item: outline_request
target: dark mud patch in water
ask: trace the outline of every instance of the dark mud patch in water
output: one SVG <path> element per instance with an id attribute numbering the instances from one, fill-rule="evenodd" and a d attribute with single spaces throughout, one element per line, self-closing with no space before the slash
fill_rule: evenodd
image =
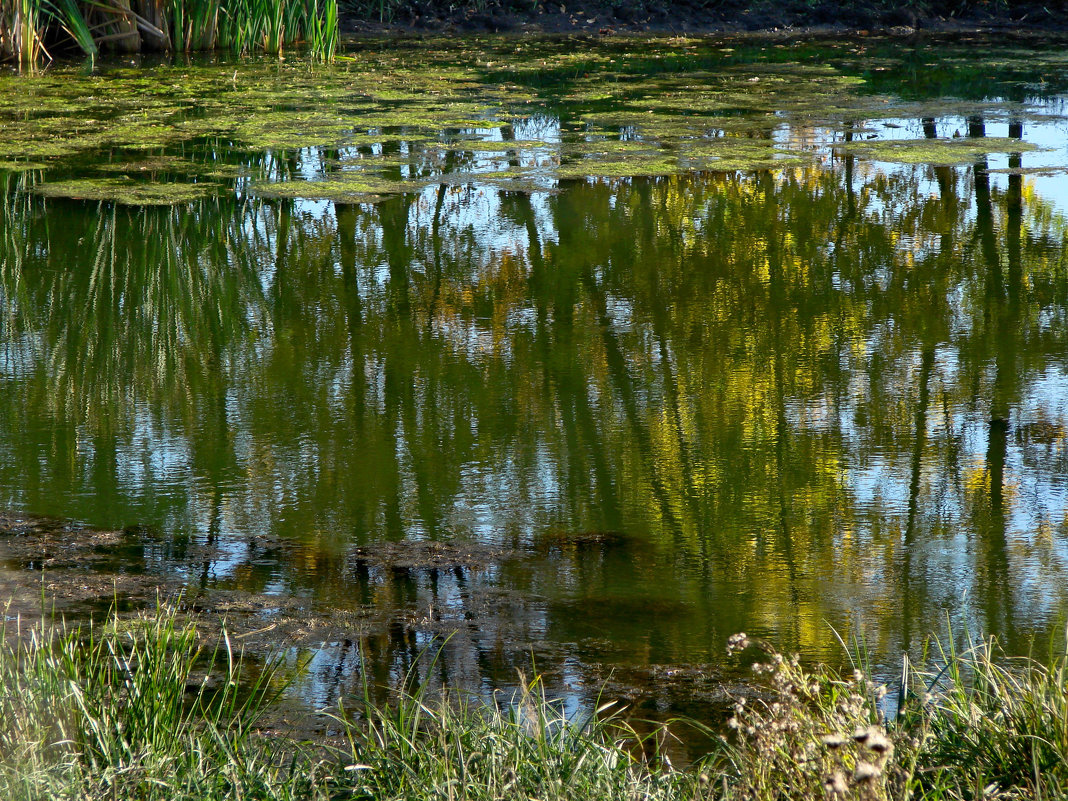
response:
<path id="1" fill-rule="evenodd" d="M 434 653 L 455 650 L 476 653 L 505 695 L 521 681 L 519 673 L 539 672 L 551 693 L 583 699 L 592 705 L 612 699 L 640 722 L 691 709 L 704 721 L 726 709 L 732 696 L 721 669 L 708 665 L 615 665 L 619 644 L 587 636 L 574 625 L 563 643 L 534 628 L 515 625 L 540 609 L 561 611 L 567 603 L 496 586 L 490 578 L 529 559 L 567 562 L 608 554 L 635 545 L 624 533 L 609 531 L 556 531 L 525 552 L 474 542 L 396 541 L 352 547 L 339 554 L 340 575 L 352 591 L 347 598 L 251 591 L 234 586 L 199 584 L 185 568 L 160 567 L 159 554 L 167 549 L 160 536 L 147 528 L 101 529 L 65 520 L 0 513 L 0 565 L 7 619 L 35 620 L 55 614 L 72 621 L 99 619 L 111 611 L 131 620 L 162 602 L 174 605 L 180 618 L 193 622 L 205 648 L 213 648 L 223 637 L 257 663 L 281 657 L 294 670 L 294 687 L 265 725 L 315 738 L 328 736 L 329 723 L 316 712 L 342 698 L 360 697 L 364 676 L 383 698 L 406 679 L 404 672 L 425 661 L 427 674 L 419 677 L 435 690 L 459 686 L 479 693 L 464 678 L 433 674 Z M 642 619 L 670 616 L 688 611 L 684 604 L 615 598 L 576 600 L 570 613 L 586 620 L 592 605 L 603 612 Z M 301 559 L 302 544 L 262 534 L 244 543 L 262 561 Z M 385 650 L 409 666 L 399 675 L 379 672 L 369 659 Z M 326 691 L 317 680 L 310 689 L 303 681 L 320 661 L 338 676 Z M 457 599 L 452 607 L 440 604 L 419 590 L 431 586 L 448 586 Z M 185 558 L 220 558 L 220 546 L 204 543 L 186 548 Z M 568 666 L 577 657 L 583 664 L 581 685 L 574 684 Z"/>
<path id="2" fill-rule="evenodd" d="M 223 586 L 197 586 L 176 572 L 172 574 L 147 560 L 146 555 L 160 544 L 158 536 L 141 527 L 111 530 L 92 528 L 74 521 L 0 513 L 0 564 L 10 613 L 35 617 L 43 607 L 88 615 L 111 608 L 121 599 L 122 610 L 141 610 L 161 600 L 174 601 L 182 612 L 198 619 L 198 625 L 210 635 L 225 629 L 237 640 L 268 651 L 361 637 L 399 625 L 447 635 L 456 625 L 437 611 L 413 605 L 353 601 L 347 605 L 305 597 L 239 590 Z M 348 573 L 379 571 L 385 583 L 405 582 L 422 571 L 458 571 L 467 575 L 516 556 L 500 548 L 477 543 L 402 541 L 353 548 L 347 556 Z M 247 543 L 262 561 L 300 557 L 300 545 L 278 538 L 257 535 Z M 220 549 L 209 543 L 185 549 L 187 558 L 218 558 Z M 483 607 L 501 604 L 500 592 L 486 591 L 475 594 L 488 596 Z M 362 577 L 352 576 L 354 585 Z M 474 616 L 469 605 L 467 618 Z"/>
<path id="3" fill-rule="evenodd" d="M 144 573 L 137 565 L 148 533 L 141 529 L 102 530 L 90 528 L 71 521 L 28 517 L 0 513 L 0 573 L 7 616 L 38 617 L 43 609 L 89 611 L 114 605 L 121 599 L 123 608 L 139 608 L 159 594 L 169 595 L 178 592 L 179 585 Z"/>
<path id="4" fill-rule="evenodd" d="M 514 555 L 500 548 L 475 542 L 404 541 L 378 543 L 354 548 L 350 555 L 354 563 L 406 570 L 429 569 L 454 569 L 458 568 L 481 569 Z"/>

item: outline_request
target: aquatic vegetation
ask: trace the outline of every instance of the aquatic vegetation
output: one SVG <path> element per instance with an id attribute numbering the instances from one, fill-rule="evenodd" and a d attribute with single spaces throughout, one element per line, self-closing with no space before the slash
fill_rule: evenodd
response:
<path id="1" fill-rule="evenodd" d="M 238 55 L 257 51 L 280 56 L 285 48 L 303 46 L 313 57 L 328 61 L 333 58 L 338 42 L 338 0 L 238 0 L 222 3 L 217 0 L 128 0 L 110 5 L 80 0 L 21 0 L 4 4 L 0 19 L 0 60 L 11 59 L 28 71 L 52 56 L 43 43 L 62 38 L 68 46 L 79 48 L 87 56 L 94 58 L 102 48 L 128 52 L 167 50 L 186 53 L 195 50 L 226 49 Z"/>
<path id="2" fill-rule="evenodd" d="M 143 180 L 133 180 L 125 176 L 118 178 L 76 179 L 65 181 L 40 183 L 33 190 L 44 197 L 113 202 L 123 205 L 151 206 L 156 205 L 175 205 L 206 197 L 219 191 L 218 185 L 209 183 L 184 183 L 178 182 L 156 183 Z"/>
<path id="3" fill-rule="evenodd" d="M 552 181 L 585 176 L 622 177 L 681 174 L 696 171 L 775 170 L 825 157 L 830 147 L 869 160 L 941 164 L 966 162 L 985 152 L 1021 152 L 1035 148 L 1030 143 L 992 138 L 840 141 L 844 135 L 874 137 L 905 119 L 937 113 L 921 103 L 869 92 L 868 77 L 830 63 L 734 61 L 717 43 L 700 40 L 654 40 L 649 53 L 633 54 L 628 40 L 597 42 L 576 55 L 563 41 L 528 43 L 489 38 L 469 47 L 434 39 L 398 43 L 404 58 L 371 42 L 358 43 L 359 59 L 347 55 L 332 67 L 264 61 L 228 66 L 187 65 L 140 70 L 110 65 L 89 76 L 59 69 L 41 76 L 0 76 L 0 119 L 6 129 L 0 159 L 39 163 L 80 181 L 98 157 L 114 164 L 174 157 L 185 162 L 180 171 L 103 169 L 166 181 L 188 176 L 226 178 L 248 173 L 264 181 L 288 180 L 251 162 L 272 162 L 281 155 L 300 163 L 301 179 L 319 183 L 303 189 L 321 198 L 379 194 L 331 184 L 335 167 L 373 172 L 394 184 L 389 194 L 435 181 L 551 188 Z M 206 5 L 181 9 L 182 31 L 207 26 L 223 40 L 242 5 Z M 991 103 L 963 99 L 935 111 L 977 118 L 1007 113 Z M 264 6 L 280 32 L 299 23 L 281 0 Z M 1008 109 L 1015 120 L 1036 119 L 1025 103 Z M 787 119 L 799 141 L 787 141 L 775 134 Z M 276 196 L 295 196 L 291 187 L 277 190 Z M 197 36 L 183 34 L 183 48 Z"/>
<path id="4" fill-rule="evenodd" d="M 34 161 L 8 160 L 0 160 L 0 171 L 17 172 L 43 170 L 49 167 L 48 162 Z"/>
<path id="5" fill-rule="evenodd" d="M 918 137 L 928 126 L 945 136 L 965 120 L 843 116 L 825 126 L 791 115 L 792 100 L 780 112 L 711 117 L 676 112 L 628 113 L 634 125 L 588 127 L 587 109 L 566 101 L 530 108 L 506 100 L 508 86 L 487 82 L 485 113 L 506 128 L 438 128 L 483 113 L 467 77 L 444 89 L 463 109 L 422 101 L 423 83 L 378 49 L 336 67 L 262 60 L 239 65 L 190 64 L 70 78 L 66 72 L 28 78 L 25 101 L 11 81 L 2 113 L 21 139 L 71 141 L 80 152 L 34 159 L 47 169 L 3 175 L 0 484 L 7 504 L 64 511 L 104 525 L 148 519 L 161 533 L 129 560 L 147 573 L 315 600 L 319 610 L 381 598 L 375 664 L 396 666 L 412 642 L 463 616 L 465 640 L 449 657 L 449 673 L 474 687 L 514 662 L 517 640 L 541 643 L 552 659 L 673 661 L 683 648 L 697 663 L 721 622 L 756 613 L 812 655 L 828 643 L 813 621 L 840 613 L 839 585 L 864 588 L 891 648 L 946 595 L 946 579 L 929 573 L 926 594 L 906 593 L 914 572 L 889 570 L 932 536 L 958 576 L 974 577 L 963 613 L 993 624 L 1013 616 L 1019 633 L 1036 612 L 999 592 L 1047 581 L 1064 567 L 1056 548 L 1059 506 L 1044 516 L 1050 535 L 1013 530 L 1023 507 L 1009 492 L 1040 505 L 1044 481 L 1059 481 L 1059 342 L 1064 341 L 1064 216 L 1043 181 L 965 166 L 934 170 L 868 162 L 828 143 L 848 135 Z M 525 564 L 500 570 L 495 589 L 461 570 L 431 578 L 348 557 L 377 538 L 504 537 L 525 553 L 545 524 L 636 532 L 633 545 L 530 551 L 536 570 Z M 171 208 L 115 207 L 114 201 L 59 202 L 33 187 L 104 176 L 119 187 L 219 175 L 217 195 Z M 1009 403 L 1013 422 L 1003 441 L 1015 462 L 1000 503 L 998 434 L 989 407 Z M 1049 142 L 1058 123 L 1033 110 L 1018 135 Z M 582 598 L 606 598 L 605 633 L 590 633 Z M 269 120 L 287 140 L 252 143 L 247 121 Z M 421 86 L 408 99 L 368 100 L 367 87 Z M 1020 110 L 988 111 L 988 129 L 1001 134 Z M 855 472 L 878 459 L 875 498 Z M 267 529 L 292 544 L 266 550 L 254 536 Z M 1025 154 L 1022 163 L 1055 163 L 1063 154 Z M 77 103 L 94 104 L 85 125 L 69 112 Z M 654 699 L 665 715 L 680 707 L 666 693 Z"/>
<path id="6" fill-rule="evenodd" d="M 410 191 L 414 186 L 407 182 L 370 181 L 355 177 L 332 180 L 301 181 L 259 182 L 250 186 L 250 191 L 259 197 L 281 199 L 307 199 L 330 200 L 348 203 L 373 203 L 383 199 L 388 194 Z"/>
<path id="7" fill-rule="evenodd" d="M 869 160 L 918 164 L 947 165 L 966 163 L 991 153 L 1017 153 L 1041 150 L 1038 146 L 1016 139 L 983 137 L 979 138 L 965 138 L 861 141 L 836 145 L 836 149 L 852 152 Z"/>

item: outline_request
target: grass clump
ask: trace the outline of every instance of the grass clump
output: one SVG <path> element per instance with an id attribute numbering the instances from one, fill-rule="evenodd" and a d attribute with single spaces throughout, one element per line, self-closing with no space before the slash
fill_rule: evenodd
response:
<path id="1" fill-rule="evenodd" d="M 202 648 L 195 625 L 181 621 L 173 608 L 161 606 L 153 613 L 128 621 L 112 615 L 104 625 L 73 628 L 43 624 L 23 630 L 12 623 L 0 634 L 0 797 L 13 801 L 55 799 L 170 801 L 329 799 L 593 799 L 672 798 L 671 785 L 629 754 L 627 728 L 595 716 L 576 725 L 530 685 L 520 704 L 497 707 L 451 698 L 428 700 L 426 686 L 398 694 L 390 704 L 376 706 L 365 699 L 358 724 L 340 711 L 337 717 L 349 746 L 330 747 L 262 734 L 257 727 L 283 686 L 277 669 L 253 671 L 251 662 L 232 652 L 227 638 L 215 650 Z"/>
<path id="2" fill-rule="evenodd" d="M 280 785 L 296 789 L 266 741 L 251 742 L 258 716 L 273 701 L 272 671 L 249 677 L 228 644 L 210 654 L 202 653 L 194 627 L 180 623 L 173 610 L 161 607 L 154 614 L 127 622 L 112 616 L 103 626 L 82 628 L 42 625 L 23 631 L 8 622 L 0 636 L 0 797 L 7 799 L 211 799 L 243 795 Z"/>
<path id="3" fill-rule="evenodd" d="M 312 744 L 262 733 L 258 727 L 283 686 L 278 669 L 256 670 L 223 640 L 216 649 L 203 648 L 195 626 L 163 607 L 132 620 L 111 616 L 103 625 L 74 628 L 46 624 L 23 629 L 11 622 L 0 634 L 0 797 L 8 799 L 224 799 L 436 799 L 577 801 L 599 799 L 796 801 L 821 798 L 887 801 L 892 799 L 1055 798 L 1068 794 L 1068 668 L 1064 655 L 1045 663 L 1005 657 L 990 639 L 959 652 L 931 644 L 923 668 L 908 663 L 893 691 L 873 680 L 859 657 L 847 671 L 807 666 L 741 634 L 730 639 L 729 651 L 761 650 L 752 682 L 737 693 L 726 729 L 712 731 L 721 746 L 687 770 L 676 770 L 657 750 L 658 738 L 642 738 L 606 705 L 588 716 L 569 717 L 546 696 L 540 680 L 524 681 L 518 697 L 507 703 L 486 703 L 453 694 L 430 696 L 427 685 L 409 683 L 385 704 L 372 703 L 367 689 L 355 717 L 342 708 L 332 716 L 342 742 Z"/>
<path id="4" fill-rule="evenodd" d="M 582 721 L 571 719 L 546 699 L 539 680 L 523 684 L 518 702 L 506 706 L 486 704 L 456 697 L 427 703 L 424 688 L 400 695 L 394 703 L 382 706 L 368 705 L 365 726 L 347 725 L 353 779 L 351 789 L 355 798 L 378 799 L 542 799 L 546 801 L 574 801 L 578 799 L 677 799 L 688 777 L 680 773 L 654 771 L 648 762 L 634 758 L 631 747 L 638 736 L 618 718 L 604 715 L 610 703 Z"/>
<path id="5" fill-rule="evenodd" d="M 735 635 L 728 646 L 731 651 L 760 647 L 767 659 L 752 666 L 756 675 L 751 695 L 737 698 L 722 751 L 709 757 L 702 767 L 704 777 L 715 776 L 720 786 L 704 797 L 730 799 L 856 799 L 860 801 L 888 801 L 900 799 L 1062 798 L 1068 795 L 1068 661 L 1063 654 L 1046 664 L 1030 658 L 1008 658 L 993 639 L 977 642 L 960 652 L 930 640 L 922 668 L 906 662 L 900 680 L 889 694 L 887 686 L 873 682 L 858 648 L 852 672 L 841 673 L 824 666 L 807 668 L 762 643 L 752 643 L 743 635 Z"/>

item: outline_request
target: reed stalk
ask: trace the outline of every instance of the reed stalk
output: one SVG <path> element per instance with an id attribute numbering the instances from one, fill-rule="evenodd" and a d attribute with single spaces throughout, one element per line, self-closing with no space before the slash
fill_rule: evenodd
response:
<path id="1" fill-rule="evenodd" d="M 168 49 L 176 53 L 224 48 L 235 54 L 265 53 L 280 56 L 284 50 L 302 46 L 317 60 L 329 61 L 334 57 L 338 40 L 338 0 L 234 0 L 225 4 L 217 0 L 0 0 L 0 60 L 12 61 L 27 71 L 52 58 L 48 48 L 54 43 L 61 49 L 76 49 L 93 59 L 103 49 L 126 51 Z"/>

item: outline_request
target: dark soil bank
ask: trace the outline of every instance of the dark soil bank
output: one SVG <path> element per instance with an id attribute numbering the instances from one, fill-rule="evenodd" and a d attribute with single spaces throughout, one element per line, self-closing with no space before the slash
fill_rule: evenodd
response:
<path id="1" fill-rule="evenodd" d="M 387 32 L 455 33 L 468 31 L 557 33 L 581 31 L 604 34 L 635 32 L 668 33 L 697 33 L 818 30 L 823 31 L 910 30 L 955 31 L 974 29 L 1043 30 L 1065 30 L 1068 10 L 1062 0 L 1047 3 L 1005 0 L 952 0 L 940 1 L 908 0 L 718 0 L 679 2 L 666 0 L 444 0 L 349 0 L 344 9 L 343 30 L 352 33 Z"/>

